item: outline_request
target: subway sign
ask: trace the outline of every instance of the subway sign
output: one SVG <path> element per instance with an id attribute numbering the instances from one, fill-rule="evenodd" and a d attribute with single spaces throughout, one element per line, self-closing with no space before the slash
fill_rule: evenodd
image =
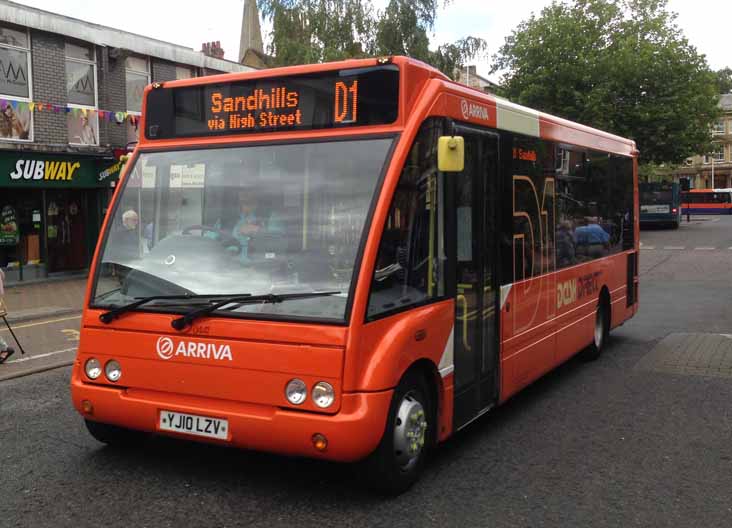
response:
<path id="1" fill-rule="evenodd" d="M 110 159 L 103 160 L 91 158 L 44 155 L 39 155 L 0 153 L 0 187 L 17 188 L 90 188 L 109 187 L 111 180 L 119 178 L 119 171 L 115 170 L 116 160 Z M 101 178 L 100 174 L 104 174 L 105 178 Z"/>
<path id="2" fill-rule="evenodd" d="M 21 180 L 19 179 L 29 180 L 72 181 L 75 173 L 82 164 L 78 161 L 74 162 L 70 161 L 60 161 L 24 159 L 19 159 L 16 161 L 15 170 L 10 173 L 10 180 Z"/>

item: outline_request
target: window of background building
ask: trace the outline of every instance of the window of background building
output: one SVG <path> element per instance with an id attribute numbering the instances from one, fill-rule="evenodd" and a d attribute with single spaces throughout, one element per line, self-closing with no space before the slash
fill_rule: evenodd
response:
<path id="1" fill-rule="evenodd" d="M 724 161 L 724 149 L 721 145 L 717 147 L 711 153 L 704 156 L 704 164 L 710 164 L 713 158 L 715 163 L 722 162 Z"/>
<path id="2" fill-rule="evenodd" d="M 725 133 L 725 124 L 723 120 L 718 120 L 720 121 L 715 122 L 713 128 L 713 135 L 724 135 Z"/>
<path id="3" fill-rule="evenodd" d="M 99 145 L 98 123 L 95 49 L 92 45 L 67 42 L 65 46 L 66 65 L 67 105 L 71 110 L 67 115 L 68 140 L 70 144 L 79 145 Z"/>
<path id="4" fill-rule="evenodd" d="M 193 68 L 186 66 L 176 66 L 176 80 L 187 79 L 195 77 L 195 74 Z"/>
<path id="5" fill-rule="evenodd" d="M 0 70 L 0 139 L 16 141 L 33 141 L 32 113 L 28 106 L 18 104 L 29 102 L 32 95 L 30 56 L 30 38 L 27 30 L 0 24 L 0 63 L 4 66 Z"/>
<path id="6" fill-rule="evenodd" d="M 139 56 L 130 56 L 125 59 L 126 95 L 127 114 L 137 117 L 141 115 L 144 88 L 150 83 L 150 67 L 148 58 Z M 127 140 L 129 143 L 138 141 L 138 125 L 139 121 L 136 119 L 128 119 L 127 124 Z"/>

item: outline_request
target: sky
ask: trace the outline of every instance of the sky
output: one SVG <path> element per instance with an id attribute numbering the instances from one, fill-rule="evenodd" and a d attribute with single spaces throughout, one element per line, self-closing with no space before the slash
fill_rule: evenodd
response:
<path id="1" fill-rule="evenodd" d="M 193 8 L 194 2 L 190 0 L 125 0 L 121 2 L 110 2 L 102 0 L 16 0 L 16 2 L 92 22 L 186 46 L 199 50 L 203 42 L 219 40 L 228 60 L 237 60 L 242 11 L 244 0 L 209 0 L 200 4 L 211 8 Z M 484 38 L 488 44 L 488 55 L 476 62 L 478 74 L 497 82 L 499 76 L 489 74 L 492 56 L 515 27 L 533 12 L 538 14 L 552 0 L 453 0 L 450 5 L 439 10 L 435 29 L 431 37 L 434 46 L 470 35 Z M 706 57 L 713 70 L 732 67 L 732 54 L 730 50 L 729 32 L 732 22 L 732 0 L 669 0 L 669 9 L 678 14 L 677 22 L 690 42 Z M 386 0 L 375 0 L 376 7 L 385 5 Z"/>

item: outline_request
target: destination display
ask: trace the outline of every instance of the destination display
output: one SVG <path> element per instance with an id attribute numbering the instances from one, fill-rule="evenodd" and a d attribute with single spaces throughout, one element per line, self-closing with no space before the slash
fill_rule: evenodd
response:
<path id="1" fill-rule="evenodd" d="M 245 134 L 294 130 L 335 128 L 391 124 L 398 118 L 399 72 L 395 65 L 377 67 L 334 71 L 315 74 L 261 79 L 175 88 L 160 88 L 149 91 L 146 106 L 145 137 L 150 140 L 189 137 Z"/>

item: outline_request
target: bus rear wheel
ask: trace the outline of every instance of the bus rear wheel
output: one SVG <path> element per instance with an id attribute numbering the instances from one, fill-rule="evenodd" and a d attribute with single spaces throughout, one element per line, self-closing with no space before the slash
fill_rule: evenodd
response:
<path id="1" fill-rule="evenodd" d="M 90 434 L 98 441 L 116 447 L 131 447 L 140 444 L 145 436 L 143 433 L 113 425 L 89 420 L 85 420 L 85 424 Z"/>
<path id="2" fill-rule="evenodd" d="M 593 361 L 599 358 L 605 347 L 610 330 L 610 313 L 609 302 L 605 296 L 601 294 L 596 311 L 593 335 L 593 339 L 590 345 L 582 352 L 581 356 L 584 361 Z"/>
<path id="3" fill-rule="evenodd" d="M 415 372 L 410 372 L 403 378 L 394 392 L 383 437 L 377 449 L 364 461 L 363 466 L 369 486 L 376 491 L 385 495 L 396 496 L 408 490 L 419 478 L 422 472 L 427 451 L 432 444 L 436 425 L 429 387 L 424 377 Z"/>

